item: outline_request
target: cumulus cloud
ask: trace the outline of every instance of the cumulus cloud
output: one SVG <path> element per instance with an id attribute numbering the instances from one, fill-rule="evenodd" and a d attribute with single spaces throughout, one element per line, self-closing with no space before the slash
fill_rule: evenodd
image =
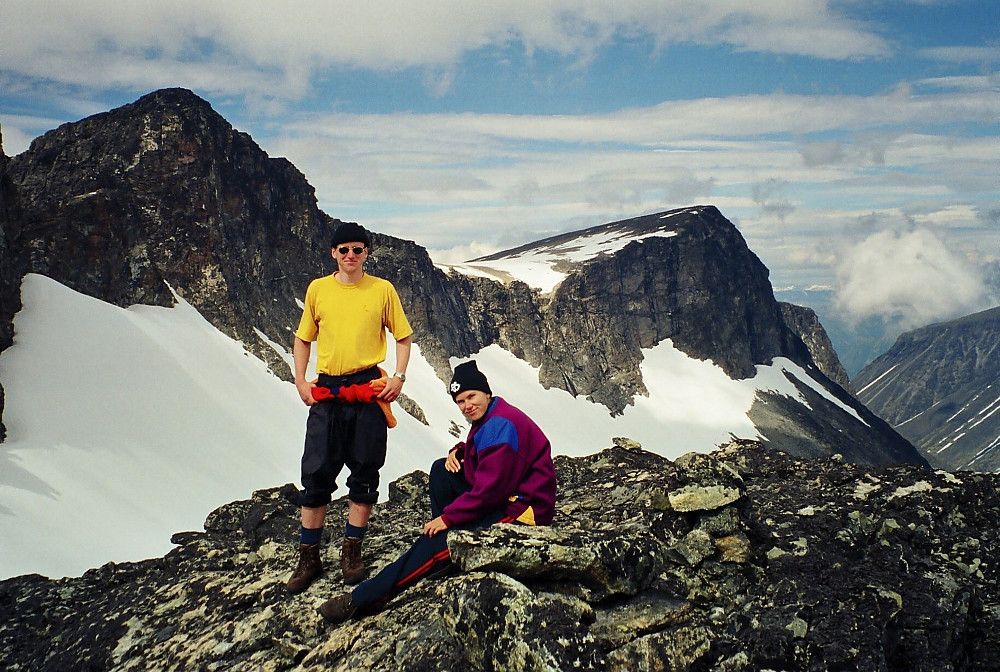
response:
<path id="1" fill-rule="evenodd" d="M 505 190 L 504 195 L 506 200 L 517 205 L 530 206 L 539 195 L 541 191 L 538 180 L 533 178 L 524 178 L 519 180 Z"/>
<path id="2" fill-rule="evenodd" d="M 711 195 L 716 183 L 716 179 L 712 177 L 704 179 L 699 179 L 692 175 L 681 174 L 667 182 L 665 190 L 667 202 L 680 205 L 694 204 L 700 199 Z"/>
<path id="3" fill-rule="evenodd" d="M 499 251 L 502 249 L 494 245 L 486 244 L 478 242 L 474 242 L 463 245 L 459 245 L 448 249 L 428 249 L 428 254 L 436 264 L 460 264 L 473 259 L 489 255 Z"/>
<path id="4" fill-rule="evenodd" d="M 949 249 L 936 233 L 927 229 L 916 229 L 907 232 L 879 231 L 848 248 L 840 259 L 836 271 L 838 283 L 835 301 L 838 309 L 855 323 L 871 317 L 880 317 L 902 331 L 986 309 L 995 302 L 984 276 L 984 270 L 970 265 L 964 257 Z"/>
<path id="5" fill-rule="evenodd" d="M 804 163 L 808 167 L 812 167 L 830 164 L 837 164 L 843 161 L 845 155 L 842 143 L 837 140 L 827 140 L 827 141 L 807 143 L 802 146 L 801 151 Z"/>

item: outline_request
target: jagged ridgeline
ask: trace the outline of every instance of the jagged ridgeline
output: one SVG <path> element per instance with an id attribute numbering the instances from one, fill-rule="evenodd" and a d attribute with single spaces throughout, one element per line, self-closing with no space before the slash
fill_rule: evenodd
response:
<path id="1" fill-rule="evenodd" d="M 272 158 L 189 90 L 171 89 L 151 93 L 132 104 L 60 127 L 35 140 L 28 151 L 2 162 L 0 252 L 0 349 L 10 346 L 20 280 L 28 271 L 46 275 L 78 291 L 123 307 L 134 304 L 171 305 L 175 291 L 223 332 L 240 341 L 284 378 L 290 373 L 273 344 L 287 349 L 307 283 L 332 268 L 328 245 L 338 221 L 319 209 L 313 188 L 287 159 Z M 462 357 L 495 343 L 539 369 L 540 384 L 585 396 L 617 414 L 646 390 L 639 368 L 643 350 L 667 339 L 688 356 L 712 361 L 735 380 L 755 375 L 755 366 L 783 356 L 805 369 L 828 393 L 793 379 L 809 406 L 781 394 L 760 393 L 749 415 L 761 433 L 775 447 L 803 455 L 841 454 L 858 463 L 923 461 L 910 444 L 843 390 L 848 381 L 815 315 L 807 309 L 775 301 L 766 269 L 733 225 L 713 206 L 702 206 L 643 216 L 533 244 L 539 249 L 598 233 L 634 237 L 634 241 L 611 253 L 566 264 L 561 284 L 545 292 L 516 280 L 455 274 L 435 266 L 419 244 L 376 233 L 370 271 L 393 281 L 401 296 L 422 352 L 443 380 L 449 378 L 449 357 Z M 419 418 L 420 410 L 411 399 L 403 406 Z"/>

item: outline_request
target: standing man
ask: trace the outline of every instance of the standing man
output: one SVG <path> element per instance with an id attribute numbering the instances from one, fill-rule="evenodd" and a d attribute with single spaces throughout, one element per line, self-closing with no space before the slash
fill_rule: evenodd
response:
<path id="1" fill-rule="evenodd" d="M 331 275 L 313 280 L 307 288 L 304 308 L 293 346 L 295 385 L 302 400 L 309 408 L 301 468 L 302 491 L 299 563 L 286 585 L 290 593 L 302 592 L 323 572 L 320 545 L 327 507 L 337 486 L 336 480 L 345 465 L 350 473 L 346 481 L 350 503 L 341 552 L 341 563 L 345 584 L 357 584 L 365 576 L 362 543 L 373 504 L 378 500 L 379 472 L 386 459 L 388 419 L 376 401 L 391 402 L 400 395 L 410 354 L 412 331 L 392 283 L 365 273 L 363 267 L 371 245 L 368 232 L 356 223 L 341 223 L 333 234 L 331 254 L 339 269 Z M 396 368 L 377 395 L 350 395 L 348 402 L 337 391 L 365 389 L 371 381 L 384 377 L 378 366 L 385 359 L 387 350 L 386 328 L 396 340 Z M 317 381 L 308 381 L 305 377 L 313 340 L 317 342 Z"/>
<path id="2" fill-rule="evenodd" d="M 492 392 L 487 380 L 473 360 L 456 367 L 449 389 L 450 395 L 471 424 L 467 439 L 450 450 L 447 457 L 434 462 L 428 475 L 432 519 L 423 525 L 423 533 L 408 551 L 378 573 L 349 592 L 329 599 L 319 607 L 320 614 L 327 622 L 335 624 L 376 611 L 390 599 L 420 579 L 447 569 L 451 563 L 447 540 L 448 529 L 478 529 L 498 523 L 549 525 L 554 518 L 557 481 L 549 442 L 542 430 L 523 412 Z"/>

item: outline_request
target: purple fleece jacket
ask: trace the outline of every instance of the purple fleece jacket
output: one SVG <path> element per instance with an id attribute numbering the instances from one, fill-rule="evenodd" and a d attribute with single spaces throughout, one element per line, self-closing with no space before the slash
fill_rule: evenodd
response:
<path id="1" fill-rule="evenodd" d="M 504 509 L 511 518 L 538 525 L 549 525 L 553 519 L 556 493 L 556 475 L 552 460 L 550 443 L 542 431 L 526 414 L 499 397 L 494 397 L 485 415 L 471 426 L 464 448 L 463 471 L 471 489 L 444 508 L 442 516 L 448 527 L 460 526 L 476 520 L 498 509 Z"/>

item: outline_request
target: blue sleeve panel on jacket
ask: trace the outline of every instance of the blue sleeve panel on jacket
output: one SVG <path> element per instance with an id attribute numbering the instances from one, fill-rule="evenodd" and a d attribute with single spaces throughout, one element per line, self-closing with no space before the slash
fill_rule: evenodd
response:
<path id="1" fill-rule="evenodd" d="M 486 449 L 504 444 L 508 445 L 515 453 L 519 453 L 519 435 L 514 424 L 510 419 L 498 416 L 489 418 L 485 424 L 476 432 L 474 442 L 476 446 L 480 446 Z"/>

